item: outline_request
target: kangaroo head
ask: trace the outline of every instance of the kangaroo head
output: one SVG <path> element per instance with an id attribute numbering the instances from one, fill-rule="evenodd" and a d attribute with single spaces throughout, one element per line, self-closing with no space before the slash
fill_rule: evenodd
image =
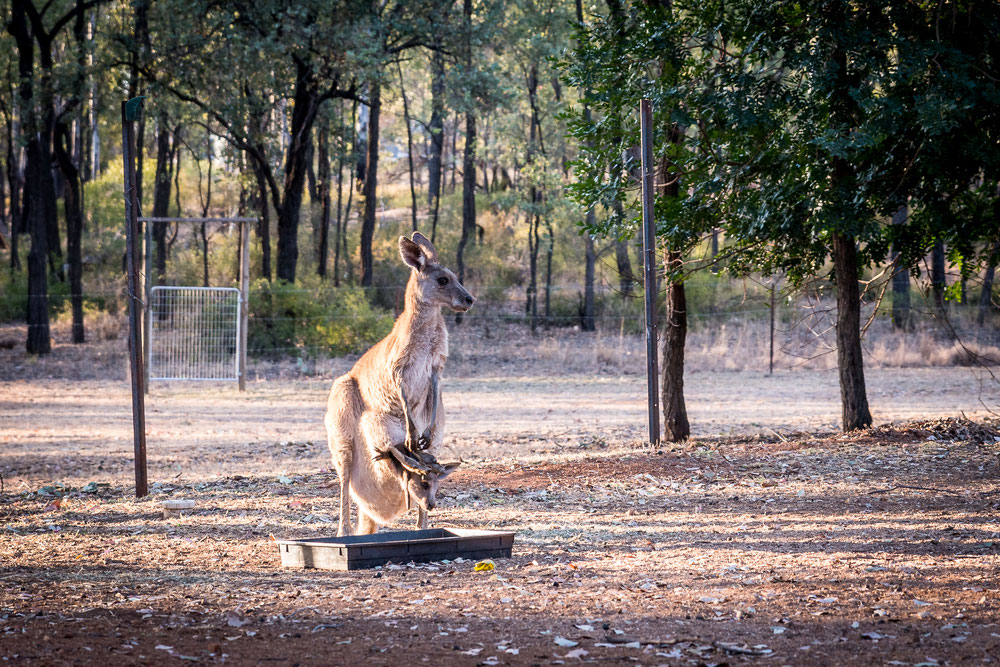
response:
<path id="1" fill-rule="evenodd" d="M 471 294 L 463 287 L 454 273 L 438 261 L 437 251 L 432 243 L 419 232 L 414 232 L 411 240 L 402 235 L 399 240 L 399 250 L 404 263 L 411 267 L 416 297 L 421 304 L 432 306 L 447 307 L 456 312 L 467 312 L 475 301 Z"/>
<path id="2" fill-rule="evenodd" d="M 441 464 L 429 452 L 416 452 L 411 454 L 404 451 L 402 447 L 397 447 L 389 450 L 398 465 L 400 474 L 404 476 L 410 498 L 421 508 L 428 511 L 433 509 L 436 505 L 436 494 L 440 483 L 461 465 L 461 461 Z"/>

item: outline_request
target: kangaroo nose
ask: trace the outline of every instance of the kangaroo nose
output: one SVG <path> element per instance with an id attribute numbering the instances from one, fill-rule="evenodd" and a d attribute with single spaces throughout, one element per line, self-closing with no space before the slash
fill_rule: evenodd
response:
<path id="1" fill-rule="evenodd" d="M 467 295 L 465 298 L 466 303 L 470 306 L 475 302 L 475 300 L 471 295 Z"/>

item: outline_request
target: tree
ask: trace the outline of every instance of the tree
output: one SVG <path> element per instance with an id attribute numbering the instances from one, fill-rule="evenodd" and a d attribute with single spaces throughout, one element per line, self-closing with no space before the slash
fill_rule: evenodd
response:
<path id="1" fill-rule="evenodd" d="M 963 214 L 996 183 L 974 184 L 976 174 L 996 175 L 996 153 L 981 148 L 996 145 L 998 85 L 982 64 L 996 62 L 998 9 L 994 3 L 919 5 L 902 1 L 880 6 L 821 0 L 808 5 L 745 0 L 738 2 L 645 4 L 632 7 L 623 30 L 620 21 L 599 21 L 591 28 L 592 44 L 576 53 L 567 67 L 571 79 L 596 91 L 590 101 L 601 103 L 604 117 L 589 124 L 576 117 L 574 132 L 579 136 L 615 136 L 615 109 L 634 109 L 642 95 L 652 98 L 661 115 L 656 126 L 684 128 L 678 141 L 657 142 L 657 155 L 671 163 L 687 185 L 676 199 L 657 198 L 658 235 L 670 247 L 681 252 L 720 226 L 727 237 L 726 268 L 734 274 L 786 272 L 793 285 L 829 273 L 836 288 L 838 361 L 845 431 L 870 425 L 860 337 L 860 278 L 864 269 L 882 261 L 891 246 L 897 250 L 898 266 L 913 269 L 935 241 L 945 242 L 959 258 L 975 258 L 975 245 L 986 237 L 989 217 Z M 612 167 L 609 183 L 601 177 L 628 143 L 628 139 L 588 154 L 581 164 L 577 194 L 590 203 L 613 203 L 624 189 Z M 908 202 L 913 211 L 905 224 L 887 225 L 890 216 Z M 670 66 L 651 70 L 649 62 L 664 59 L 669 54 Z M 684 272 L 698 268 L 697 262 L 687 260 Z M 599 224 L 597 231 L 609 232 L 612 226 Z"/>
<path id="2" fill-rule="evenodd" d="M 282 0 L 252 4 L 159 2 L 152 7 L 151 24 L 161 47 L 145 74 L 178 99 L 194 106 L 210 118 L 217 134 L 247 156 L 259 180 L 265 184 L 277 217 L 277 279 L 295 281 L 298 256 L 298 228 L 308 168 L 312 131 L 321 105 L 332 98 L 356 98 L 354 76 L 367 56 L 367 39 L 362 36 L 371 20 L 369 9 L 347 2 L 336 4 L 313 2 L 288 4 Z M 268 141 L 267 122 L 276 97 L 293 102 L 287 143 L 283 151 Z M 281 155 L 282 169 L 274 168 L 276 154 Z M 269 263 L 271 249 L 267 248 L 265 264 Z M 211 69 L 201 66 L 203 62 L 213 62 Z"/>
<path id="3" fill-rule="evenodd" d="M 39 10 L 31 0 L 13 0 L 6 28 L 15 41 L 18 54 L 19 98 L 18 105 L 25 148 L 26 165 L 22 214 L 25 228 L 30 236 L 31 248 L 28 258 L 27 350 L 29 354 L 47 354 L 51 349 L 48 308 L 48 268 L 62 278 L 62 255 L 56 206 L 56 190 L 51 167 L 53 163 L 53 143 L 58 119 L 54 75 L 55 63 L 53 51 L 57 37 L 74 19 L 80 26 L 83 12 L 97 4 L 97 0 L 79 1 L 61 15 L 53 19 L 47 15 L 54 5 L 49 2 Z M 82 310 L 79 300 L 75 306 L 74 338 L 83 338 Z M 74 221 L 69 224 L 75 233 L 80 227 L 74 220 L 83 220 L 79 208 L 81 199 L 78 194 L 69 201 L 76 210 L 70 214 Z M 79 252 L 73 259 L 79 295 Z M 78 240 L 70 244 L 78 251 Z M 36 71 L 36 45 L 38 58 Z"/>

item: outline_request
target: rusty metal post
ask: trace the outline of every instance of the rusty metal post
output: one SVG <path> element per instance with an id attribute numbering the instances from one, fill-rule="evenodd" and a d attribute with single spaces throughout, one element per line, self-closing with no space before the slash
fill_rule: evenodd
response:
<path id="1" fill-rule="evenodd" d="M 652 153 L 652 112 L 650 99 L 643 99 L 640 103 L 641 156 L 642 166 L 642 216 L 643 238 L 643 270 L 645 293 L 645 318 L 648 406 L 649 440 L 651 444 L 659 444 L 661 437 L 659 416 L 657 332 L 656 321 L 656 267 L 654 201 L 654 175 Z"/>
<path id="2" fill-rule="evenodd" d="M 135 143 L 133 123 L 127 112 L 127 103 L 123 101 L 121 108 L 123 136 L 123 161 L 126 239 L 127 289 L 127 299 L 129 323 L 129 342 L 132 401 L 136 497 L 141 498 L 148 494 L 144 404 L 144 372 L 141 325 L 142 319 L 142 292 L 139 282 L 137 265 L 139 250 L 138 202 L 135 184 Z"/>

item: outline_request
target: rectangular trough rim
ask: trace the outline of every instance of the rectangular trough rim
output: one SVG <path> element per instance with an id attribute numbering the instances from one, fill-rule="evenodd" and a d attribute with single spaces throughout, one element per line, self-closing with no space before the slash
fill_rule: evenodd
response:
<path id="1" fill-rule="evenodd" d="M 360 547 L 381 546 L 398 546 L 412 544 L 457 542 L 465 539 L 483 537 L 514 537 L 517 531 L 492 531 L 452 528 L 441 528 L 454 534 L 441 537 L 396 540 L 379 542 L 356 542 L 352 543 L 318 542 L 308 540 L 276 540 L 276 544 L 347 549 Z"/>

